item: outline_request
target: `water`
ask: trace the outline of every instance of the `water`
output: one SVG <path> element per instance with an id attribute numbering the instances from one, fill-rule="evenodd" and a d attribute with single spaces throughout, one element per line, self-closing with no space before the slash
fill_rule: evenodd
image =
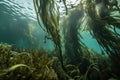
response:
<path id="1" fill-rule="evenodd" d="M 27 48 L 25 49 L 32 48 L 44 48 L 49 50 L 53 50 L 54 47 L 52 42 L 49 40 L 48 39 L 46 43 L 44 43 L 44 36 L 46 35 L 45 33 L 40 27 L 37 22 L 36 15 L 35 11 L 34 10 L 33 0 L 28 0 L 30 1 L 26 0 L 4 0 L 0 1 L 0 42 L 8 43 L 18 48 Z"/>
<path id="2" fill-rule="evenodd" d="M 44 48 L 48 50 L 52 50 L 54 49 L 54 45 L 52 41 L 51 40 L 47 40 L 45 44 L 44 37 L 46 34 L 40 27 L 37 22 L 36 15 L 35 11 L 34 10 L 33 0 L 3 0 L 1 1 L 0 2 L 0 33 L 0 42 L 8 43 L 11 44 L 16 47 L 21 48 Z M 96 51 L 100 52 L 100 49 L 96 41 L 86 32 L 82 32 L 82 34 L 84 37 L 83 41 L 87 46 Z M 61 9 L 62 11 L 62 8 Z M 64 11 L 63 12 L 64 14 Z"/>

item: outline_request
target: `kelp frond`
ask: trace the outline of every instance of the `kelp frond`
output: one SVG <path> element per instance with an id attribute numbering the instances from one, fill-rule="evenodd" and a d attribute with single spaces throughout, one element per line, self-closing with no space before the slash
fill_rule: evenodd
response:
<path id="1" fill-rule="evenodd" d="M 51 36 L 54 43 L 55 43 L 56 49 L 57 50 L 59 54 L 58 53 L 58 58 L 59 58 L 62 64 L 63 67 L 63 61 L 62 57 L 61 44 L 60 39 L 59 28 L 60 30 L 59 25 L 59 18 L 60 14 L 59 16 L 59 10 L 57 5 L 54 0 L 33 0 L 34 2 L 36 12 L 38 19 L 41 19 L 46 29 L 47 33 Z"/>
<path id="2" fill-rule="evenodd" d="M 6 75 L 11 72 L 15 71 L 17 68 L 22 67 L 29 69 L 31 71 L 30 67 L 24 64 L 18 64 L 14 65 L 11 67 L 7 69 L 1 71 L 0 73 L 0 77 Z"/>
<path id="3" fill-rule="evenodd" d="M 78 25 L 81 20 L 81 19 L 83 15 L 83 11 L 79 9 L 76 9 L 76 11 L 72 12 L 73 13 L 66 15 L 70 17 L 67 18 L 67 16 L 63 23 L 63 27 L 62 25 L 63 29 L 64 36 L 65 46 L 65 53 L 67 54 L 68 60 L 71 62 L 69 63 L 76 64 L 77 64 L 78 61 L 78 64 L 81 59 L 82 54 L 83 54 L 82 50 L 83 44 L 81 42 L 81 38 L 80 40 L 81 36 L 79 32 L 79 25 Z"/>
<path id="4" fill-rule="evenodd" d="M 105 2 L 101 0 L 102 1 L 98 1 L 96 0 L 95 2 L 93 1 L 92 3 L 92 0 L 86 0 L 87 2 L 83 4 L 87 6 L 87 8 L 83 6 L 85 8 L 84 11 L 86 13 L 87 17 L 89 17 L 90 20 L 87 20 L 89 24 L 87 24 L 87 27 L 89 27 L 89 30 L 91 34 L 97 41 L 100 46 L 102 46 L 102 47 L 104 50 L 109 56 L 113 62 L 113 64 L 116 64 L 119 59 L 120 57 L 120 36 L 116 31 L 116 27 L 119 31 L 120 27 L 120 17 L 116 15 L 120 15 L 120 13 L 115 13 L 117 14 L 111 15 L 111 14 L 113 7 L 113 6 L 117 6 L 117 4 L 112 6 L 112 7 L 111 6 L 110 4 L 113 4 L 108 1 L 109 2 Z M 111 30 L 110 30 L 110 26 L 114 27 L 112 32 Z M 118 65 L 114 65 L 117 67 L 115 68 L 120 67 L 120 64 L 117 64 Z M 94 4 L 92 5 L 87 5 L 89 4 Z M 119 9 L 116 11 L 119 12 Z M 88 2 L 91 1 L 91 3 Z M 105 8 L 104 9 L 104 10 L 101 9 Z M 84 22 L 86 20 L 85 18 Z M 109 7 L 110 7 L 111 7 L 110 9 Z"/>

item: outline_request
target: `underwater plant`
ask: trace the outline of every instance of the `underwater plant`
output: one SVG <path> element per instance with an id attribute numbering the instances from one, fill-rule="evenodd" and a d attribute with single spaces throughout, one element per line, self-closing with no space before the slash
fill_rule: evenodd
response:
<path id="1" fill-rule="evenodd" d="M 77 23 L 80 23 L 82 19 L 81 18 L 83 17 L 83 13 L 84 13 L 81 8 L 77 8 L 75 9 L 74 10 L 74 11 L 70 13 L 68 13 L 67 18 L 66 17 L 64 21 L 63 19 L 63 25 L 62 23 L 64 38 L 65 53 L 67 55 L 68 59 L 68 63 L 74 64 L 75 65 L 80 63 L 82 59 L 84 53 L 84 49 L 86 49 L 87 52 L 88 49 L 81 40 L 82 36 L 80 34 L 79 28 L 80 30 L 79 26 L 81 26 Z M 88 52 L 89 54 L 89 51 Z"/>
<path id="2" fill-rule="evenodd" d="M 20 53 L 13 50 L 12 51 L 12 46 L 7 44 L 2 44 L 4 43 L 0 44 L 0 80 L 18 80 L 16 79 L 23 80 L 50 80 L 48 79 L 53 80 L 59 80 L 58 77 L 58 75 L 56 71 L 59 70 L 58 67 L 53 66 L 57 64 L 55 59 L 51 58 L 46 51 L 41 49 L 42 50 L 32 50 L 28 52 L 23 52 L 21 51 Z M 66 76 L 61 76 L 61 78 L 64 77 Z M 64 73 L 60 73 L 58 74 L 62 74 Z M 55 67 L 56 69 L 56 70 L 54 69 Z"/>
<path id="3" fill-rule="evenodd" d="M 38 22 L 41 26 L 41 24 L 40 19 L 43 23 L 43 26 L 45 26 L 46 30 L 44 29 L 47 33 L 48 35 L 44 38 L 47 38 L 53 40 L 54 44 L 55 42 L 55 47 L 57 51 L 58 54 L 57 54 L 62 66 L 65 67 L 63 65 L 63 61 L 61 47 L 61 43 L 60 36 L 59 31 L 60 33 L 59 22 L 59 16 L 60 18 L 59 14 L 59 10 L 57 5 L 54 0 L 49 0 L 51 1 L 47 0 L 33 0 L 35 8 L 36 14 L 37 14 Z"/>
<path id="4" fill-rule="evenodd" d="M 74 10 L 70 11 L 69 10 L 67 3 L 66 4 L 67 0 L 60 0 L 60 2 L 58 0 L 58 2 L 54 0 L 49 1 L 45 0 L 33 0 L 34 2 L 35 8 L 37 15 L 39 23 L 44 22 L 43 23 L 47 31 L 46 32 L 51 35 L 51 37 L 56 46 L 56 48 L 59 53 L 59 59 L 63 66 L 63 61 L 61 48 L 60 33 L 59 35 L 60 28 L 58 28 L 59 26 L 59 17 L 60 15 L 58 6 L 55 4 L 57 3 L 63 2 L 63 5 L 65 5 L 65 7 L 67 19 L 63 20 L 63 24 L 62 26 L 64 34 L 64 44 L 66 57 L 69 59 L 69 63 L 73 64 L 78 61 L 78 63 L 80 63 L 82 62 L 82 58 L 86 51 L 88 54 L 92 54 L 86 46 L 81 40 L 82 36 L 80 32 L 80 31 L 84 30 L 85 31 L 89 31 L 90 35 L 97 41 L 101 48 L 101 52 L 107 54 L 112 61 L 113 68 L 118 68 L 112 72 L 116 73 L 118 77 L 120 75 L 119 72 L 116 71 L 120 66 L 120 64 L 117 64 L 120 58 L 120 36 L 119 31 L 120 27 L 120 11 L 119 2 L 116 0 L 80 0 L 78 6 L 77 4 L 74 8 L 70 7 Z M 89 63 L 89 59 L 87 62 Z M 81 60 L 76 60 L 79 59 Z M 86 65 L 89 66 L 91 65 Z M 77 1 L 79 0 L 75 0 Z"/>
<path id="5" fill-rule="evenodd" d="M 120 16 L 118 4 L 112 5 L 111 6 L 111 2 L 108 0 L 107 1 L 107 2 L 100 0 L 102 1 L 98 0 L 93 1 L 91 0 L 85 0 L 87 1 L 82 3 L 85 5 L 87 5 L 87 8 L 84 8 L 86 16 L 85 20 L 83 21 L 86 21 L 87 20 L 88 24 L 86 25 L 90 32 L 93 37 L 97 40 L 98 44 L 102 47 L 104 52 L 106 52 L 113 62 L 113 64 L 114 64 L 116 68 L 120 67 L 120 65 L 119 64 L 115 65 L 120 58 L 120 43 L 119 45 L 120 41 L 120 36 L 118 32 L 116 31 L 116 27 L 118 31 L 119 29 L 120 23 L 119 18 L 120 20 Z M 119 13 L 112 15 L 112 13 L 114 13 L 117 12 Z M 115 7 L 115 8 L 113 7 L 114 5 Z M 104 8 L 104 10 L 101 9 Z M 117 0 L 113 0 L 115 1 Z M 88 18 L 88 20 L 86 19 Z M 96 4 L 93 4 L 94 3 Z M 113 30 L 110 30 L 111 29 Z"/>

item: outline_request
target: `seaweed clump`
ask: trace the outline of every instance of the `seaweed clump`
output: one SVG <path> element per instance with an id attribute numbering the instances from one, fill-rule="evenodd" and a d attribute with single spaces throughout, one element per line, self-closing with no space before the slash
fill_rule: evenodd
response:
<path id="1" fill-rule="evenodd" d="M 32 50 L 27 52 L 23 51 L 25 52 L 19 52 L 12 50 L 12 46 L 10 45 L 1 43 L 0 46 L 0 80 L 19 80 L 17 79 L 22 80 L 60 80 L 61 77 L 61 79 L 65 79 L 67 80 L 67 76 L 68 75 L 63 75 L 63 70 L 62 72 L 62 68 L 61 70 L 58 64 L 59 64 L 59 63 L 57 59 L 54 59 L 47 54 L 49 53 L 43 50 L 42 49 L 37 51 L 38 50 Z M 58 76 L 61 75 L 62 75 L 64 76 Z M 61 71 L 62 73 L 60 73 Z M 57 66 L 54 66 L 55 65 Z"/>
<path id="2" fill-rule="evenodd" d="M 1 43 L 0 46 L 0 80 L 18 80 L 16 79 L 23 80 L 62 80 L 60 79 L 67 80 L 102 80 L 115 79 L 119 79 L 114 72 L 114 70 L 111 65 L 110 63 L 110 59 L 106 56 L 102 56 L 93 52 L 89 50 L 88 51 L 83 49 L 83 52 L 87 54 L 84 54 L 82 57 L 81 63 L 80 61 L 77 65 L 76 65 L 69 63 L 69 65 L 66 61 L 65 69 L 66 67 L 66 72 L 63 70 L 58 59 L 56 58 L 51 57 L 51 55 L 47 55 L 50 53 L 42 49 L 40 50 L 32 50 L 24 52 L 22 51 L 20 52 L 14 51 L 11 45 Z"/>

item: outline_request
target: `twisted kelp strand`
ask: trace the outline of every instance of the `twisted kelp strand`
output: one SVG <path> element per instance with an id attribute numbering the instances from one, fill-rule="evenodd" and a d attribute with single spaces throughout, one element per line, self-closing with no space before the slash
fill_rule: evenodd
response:
<path id="1" fill-rule="evenodd" d="M 51 35 L 53 42 L 55 43 L 56 49 L 57 50 L 59 54 L 58 53 L 58 57 L 61 62 L 61 63 L 63 67 L 63 61 L 62 57 L 61 44 L 60 40 L 59 27 L 59 18 L 60 14 L 59 16 L 59 10 L 57 5 L 56 5 L 54 0 L 33 0 L 37 16 L 39 22 L 41 25 L 40 19 L 41 19 L 46 29 L 47 33 Z"/>

